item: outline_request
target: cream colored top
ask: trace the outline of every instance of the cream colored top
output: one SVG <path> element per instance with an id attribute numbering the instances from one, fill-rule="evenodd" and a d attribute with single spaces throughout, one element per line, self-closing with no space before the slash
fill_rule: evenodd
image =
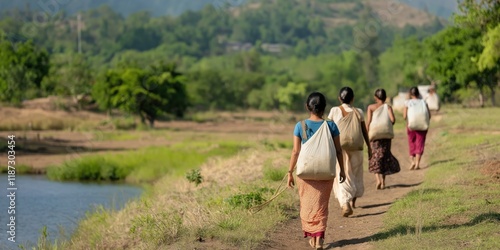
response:
<path id="1" fill-rule="evenodd" d="M 331 108 L 330 112 L 328 116 L 329 119 L 335 121 L 333 122 L 338 123 L 342 118 L 342 112 L 338 106 Z M 351 106 L 347 104 L 342 104 L 342 105 L 346 112 L 353 112 L 352 106 Z M 364 120 L 364 114 L 362 110 L 358 108 L 357 109 L 360 114 L 361 122 L 365 121 Z"/>

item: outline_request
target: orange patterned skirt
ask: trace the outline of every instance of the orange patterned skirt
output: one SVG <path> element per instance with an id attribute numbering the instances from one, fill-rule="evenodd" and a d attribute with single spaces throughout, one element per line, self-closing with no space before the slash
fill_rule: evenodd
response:
<path id="1" fill-rule="evenodd" d="M 300 201 L 300 215 L 302 224 L 302 228 L 305 237 L 309 236 L 314 237 L 320 237 L 324 238 L 324 234 L 326 230 L 328 217 L 328 208 L 330 196 L 333 186 L 333 180 L 322 181 L 308 180 L 304 180 L 297 177 L 296 179 Z"/>

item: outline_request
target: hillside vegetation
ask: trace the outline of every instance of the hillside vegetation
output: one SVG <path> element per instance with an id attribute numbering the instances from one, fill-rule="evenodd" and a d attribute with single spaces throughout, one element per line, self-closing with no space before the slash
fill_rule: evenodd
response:
<path id="1" fill-rule="evenodd" d="M 384 87 L 391 97 L 411 86 L 434 83 L 438 85 L 438 92 L 445 102 L 467 102 L 477 100 L 478 106 L 495 105 L 499 75 L 498 70 L 500 64 L 496 46 L 498 39 L 498 1 L 489 0 L 487 5 L 478 5 L 473 1 L 464 2 L 462 6 L 464 12 L 454 18 L 456 25 L 445 27 L 443 20 L 405 5 L 388 1 L 353 2 L 318 0 L 277 0 L 273 1 L 253 1 L 237 7 L 216 7 L 209 5 L 198 11 L 188 11 L 176 17 L 169 16 L 155 17 L 146 12 L 138 12 L 126 17 L 106 6 L 86 11 L 77 16 L 60 13 L 42 22 L 32 17 L 37 13 L 29 9 L 6 12 L 0 24 L 0 103 L 22 106 L 26 100 L 56 96 L 73 99 L 77 108 L 104 111 L 111 115 L 115 111 L 138 116 L 142 122 L 153 126 L 157 119 L 167 120 L 184 117 L 188 114 L 206 110 L 235 110 L 250 109 L 273 110 L 303 110 L 303 98 L 309 91 L 325 92 L 330 105 L 335 105 L 338 88 L 351 85 L 356 94 L 355 105 L 364 106 L 372 101 L 372 93 L 376 88 Z"/>

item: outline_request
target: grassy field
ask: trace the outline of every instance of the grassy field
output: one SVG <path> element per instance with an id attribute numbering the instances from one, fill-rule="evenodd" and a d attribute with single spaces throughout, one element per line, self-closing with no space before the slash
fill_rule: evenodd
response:
<path id="1" fill-rule="evenodd" d="M 497 123 L 500 116 L 500 109 L 455 109 L 445 109 L 446 114 L 441 121 L 433 125 L 433 129 L 436 134 L 426 149 L 426 153 L 430 159 L 430 166 L 426 174 L 425 181 L 417 190 L 411 192 L 404 198 L 393 204 L 386 217 L 386 229 L 373 237 L 377 249 L 500 249 L 500 128 Z"/>

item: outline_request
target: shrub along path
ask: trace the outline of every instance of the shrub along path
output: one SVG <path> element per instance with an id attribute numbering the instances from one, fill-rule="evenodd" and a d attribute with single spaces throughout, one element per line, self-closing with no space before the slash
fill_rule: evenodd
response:
<path id="1" fill-rule="evenodd" d="M 324 249 L 337 249 L 341 247 L 344 249 L 372 249 L 371 237 L 383 230 L 383 225 L 384 215 L 395 201 L 409 192 L 422 183 L 428 164 L 428 154 L 424 154 L 421 165 L 421 170 L 415 171 L 410 171 L 409 168 L 410 163 L 408 155 L 408 146 L 406 132 L 398 132 L 392 142 L 392 152 L 400 162 L 402 172 L 392 175 L 386 177 L 386 189 L 382 190 L 377 190 L 375 176 L 367 171 L 367 160 L 365 156 L 364 164 L 365 168 L 364 179 L 365 191 L 363 196 L 357 200 L 353 215 L 347 218 L 341 217 L 341 208 L 333 193 L 330 199 L 328 226 L 325 238 Z M 303 238 L 300 219 L 298 216 L 293 218 L 285 224 L 281 225 L 273 232 L 269 234 L 269 239 L 258 249 L 311 249 L 306 239 Z M 428 152 L 433 149 L 432 140 L 435 133 L 431 130 L 427 138 L 427 145 L 426 149 Z M 298 192 L 295 188 L 293 192 Z"/>

